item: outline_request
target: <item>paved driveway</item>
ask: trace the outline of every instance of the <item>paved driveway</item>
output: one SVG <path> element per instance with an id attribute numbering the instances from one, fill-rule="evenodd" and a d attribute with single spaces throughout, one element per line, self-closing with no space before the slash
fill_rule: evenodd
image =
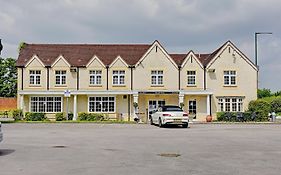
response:
<path id="1" fill-rule="evenodd" d="M 276 174 L 280 175 L 281 169 L 281 125 L 217 125 L 213 124 L 193 125 L 189 129 L 175 128 L 160 128 L 148 125 L 104 124 L 3 124 L 4 140 L 0 145 L 0 175 L 7 175 L 97 175 L 102 174 L 107 175 L 112 174 L 127 175 L 173 174 L 177 175 L 182 174 L 211 174 L 215 175 L 224 174 L 228 175 L 233 174 L 249 175 L 266 174 Z"/>

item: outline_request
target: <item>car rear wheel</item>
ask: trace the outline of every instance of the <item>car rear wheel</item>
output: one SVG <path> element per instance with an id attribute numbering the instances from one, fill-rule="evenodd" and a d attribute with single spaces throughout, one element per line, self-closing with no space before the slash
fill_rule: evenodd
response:
<path id="1" fill-rule="evenodd" d="M 150 117 L 150 124 L 153 125 L 154 124 L 153 121 L 152 117 Z"/>
<path id="2" fill-rule="evenodd" d="M 158 121 L 159 124 L 158 125 L 160 128 L 164 126 L 163 125 L 160 117 L 159 119 L 159 123 Z"/>
<path id="3" fill-rule="evenodd" d="M 187 124 L 183 124 L 182 127 L 184 128 L 188 128 L 188 122 Z"/>

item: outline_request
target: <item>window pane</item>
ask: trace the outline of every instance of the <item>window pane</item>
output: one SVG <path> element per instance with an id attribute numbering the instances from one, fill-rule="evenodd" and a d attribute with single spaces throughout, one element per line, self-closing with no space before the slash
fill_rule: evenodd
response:
<path id="1" fill-rule="evenodd" d="M 96 84 L 100 85 L 101 83 L 101 76 L 99 75 L 97 76 L 96 77 Z"/>
<path id="2" fill-rule="evenodd" d="M 163 76 L 158 76 L 158 84 L 161 85 L 163 84 Z"/>
<path id="3" fill-rule="evenodd" d="M 236 77 L 232 76 L 231 79 L 231 85 L 235 85 L 236 83 Z"/>
<path id="4" fill-rule="evenodd" d="M 120 84 L 125 84 L 125 78 L 122 74 L 122 76 L 120 76 Z"/>

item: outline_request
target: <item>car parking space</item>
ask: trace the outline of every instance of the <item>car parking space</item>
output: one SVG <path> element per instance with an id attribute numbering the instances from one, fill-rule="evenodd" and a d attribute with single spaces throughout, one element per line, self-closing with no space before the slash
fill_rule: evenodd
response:
<path id="1" fill-rule="evenodd" d="M 280 135 L 281 125 L 270 125 L 228 124 L 224 125 L 218 124 L 193 124 L 187 129 L 179 127 L 158 128 L 157 126 L 142 124 L 93 124 L 89 123 L 77 124 L 64 123 L 66 124 L 2 124 L 2 130 L 6 138 L 0 144 L 0 156 L 1 174 L 10 175 L 18 174 L 25 175 L 65 174 L 69 175 L 80 174 L 86 175 L 99 174 L 191 174 L 280 174 L 281 168 L 278 163 L 281 162 L 281 139 Z"/>

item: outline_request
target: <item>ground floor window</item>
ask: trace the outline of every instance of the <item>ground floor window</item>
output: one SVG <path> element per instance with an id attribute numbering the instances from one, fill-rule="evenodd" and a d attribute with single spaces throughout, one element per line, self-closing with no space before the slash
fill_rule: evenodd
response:
<path id="1" fill-rule="evenodd" d="M 30 100 L 30 112 L 61 112 L 62 110 L 62 97 L 31 97 Z"/>
<path id="2" fill-rule="evenodd" d="M 243 98 L 239 97 L 226 97 L 224 98 L 219 98 L 218 101 L 218 111 L 223 112 L 242 112 L 243 110 Z"/>
<path id="3" fill-rule="evenodd" d="M 88 106 L 89 112 L 115 112 L 115 97 L 102 97 L 98 96 L 100 97 L 89 97 L 89 101 Z"/>

